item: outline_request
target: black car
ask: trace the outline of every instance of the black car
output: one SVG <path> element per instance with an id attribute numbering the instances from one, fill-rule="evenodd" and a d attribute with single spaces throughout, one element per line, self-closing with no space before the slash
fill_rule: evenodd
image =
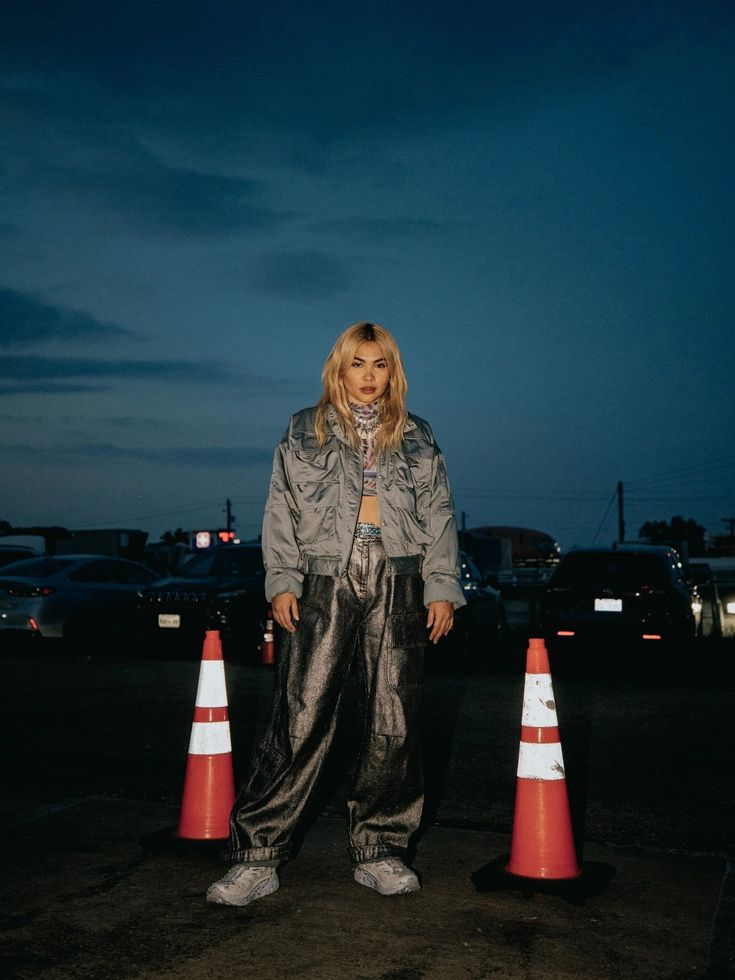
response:
<path id="1" fill-rule="evenodd" d="M 701 607 L 696 589 L 685 580 L 679 556 L 671 549 L 663 546 L 622 545 L 611 548 L 572 549 L 563 557 L 548 581 L 540 599 L 538 625 L 545 638 L 557 649 L 562 645 L 587 640 L 593 641 L 620 640 L 654 644 L 662 642 L 683 646 L 694 638 Z"/>
<path id="2" fill-rule="evenodd" d="M 262 639 L 267 609 L 264 593 L 264 571 L 260 544 L 224 544 L 196 554 L 178 568 L 176 574 L 157 580 L 150 587 L 140 591 L 138 603 L 138 627 L 144 641 L 161 650 L 169 650 L 173 647 L 191 653 L 200 651 L 206 629 L 220 629 L 227 657 L 246 659 L 256 656 Z"/>
<path id="3" fill-rule="evenodd" d="M 474 561 L 465 552 L 460 552 L 460 584 L 463 590 L 467 604 L 456 610 L 453 628 L 448 637 L 441 641 L 438 648 L 439 657 L 447 647 L 454 654 L 480 659 L 488 653 L 494 652 L 500 632 L 505 624 L 505 612 L 501 594 L 480 572 Z"/>
<path id="4" fill-rule="evenodd" d="M 20 545 L 16 545 L 0 544 L 0 567 L 18 561 L 30 558 L 35 557 L 37 553 L 33 548 Z"/>

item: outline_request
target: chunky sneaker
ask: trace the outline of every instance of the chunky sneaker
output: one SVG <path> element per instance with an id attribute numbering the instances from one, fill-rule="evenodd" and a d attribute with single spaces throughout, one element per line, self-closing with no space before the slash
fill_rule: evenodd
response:
<path id="1" fill-rule="evenodd" d="M 418 878 L 414 872 L 405 865 L 403 861 L 396 857 L 387 857 L 382 859 L 358 864 L 354 873 L 354 878 L 356 882 L 376 890 L 383 895 L 395 895 L 418 891 L 421 887 Z"/>
<path id="2" fill-rule="evenodd" d="M 206 897 L 207 902 L 236 906 L 245 906 L 256 900 L 271 894 L 279 888 L 279 877 L 275 867 L 265 866 L 252 866 L 244 864 L 236 864 L 220 879 L 211 885 L 207 890 Z"/>

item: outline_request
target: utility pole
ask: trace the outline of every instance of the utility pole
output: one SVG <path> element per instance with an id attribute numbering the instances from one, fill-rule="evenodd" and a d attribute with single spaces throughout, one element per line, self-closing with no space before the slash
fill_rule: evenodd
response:
<path id="1" fill-rule="evenodd" d="M 232 524 L 233 520 L 231 500 L 227 497 L 226 504 L 226 529 L 228 533 L 232 530 Z"/>
<path id="2" fill-rule="evenodd" d="M 463 548 L 465 547 L 466 516 L 467 516 L 464 510 L 461 513 L 461 532 L 460 541 Z"/>
<path id="3" fill-rule="evenodd" d="M 625 539 L 624 507 L 623 486 L 622 481 L 618 481 L 617 486 L 618 519 L 618 542 L 623 543 Z"/>
<path id="4" fill-rule="evenodd" d="M 735 517 L 722 518 L 722 521 L 727 525 L 729 525 L 729 537 L 731 538 L 735 537 Z"/>

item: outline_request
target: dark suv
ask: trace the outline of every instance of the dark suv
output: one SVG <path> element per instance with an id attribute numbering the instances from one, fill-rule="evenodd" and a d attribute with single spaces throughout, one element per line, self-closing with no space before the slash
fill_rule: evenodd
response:
<path id="1" fill-rule="evenodd" d="M 226 656 L 239 659 L 251 659 L 256 656 L 263 634 L 267 609 L 264 594 L 264 572 L 260 544 L 225 544 L 196 554 L 178 568 L 176 574 L 157 580 L 149 587 L 140 591 L 138 601 L 138 626 L 144 640 L 165 651 L 174 648 L 191 653 L 201 650 L 205 629 L 221 630 Z"/>
<path id="2" fill-rule="evenodd" d="M 667 547 L 639 545 L 622 545 L 611 548 L 572 549 L 562 559 L 548 580 L 539 604 L 538 624 L 543 635 L 556 647 L 577 639 L 615 640 L 623 638 L 628 640 L 685 644 L 694 638 L 701 606 L 696 588 L 685 580 L 678 554 Z"/>

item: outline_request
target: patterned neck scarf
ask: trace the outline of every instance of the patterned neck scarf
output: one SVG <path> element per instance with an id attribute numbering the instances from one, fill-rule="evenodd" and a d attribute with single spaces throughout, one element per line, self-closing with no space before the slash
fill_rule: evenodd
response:
<path id="1" fill-rule="evenodd" d="M 380 406 L 379 401 L 368 405 L 360 405 L 349 403 L 355 427 L 360 439 L 363 458 L 363 496 L 375 496 L 377 492 L 377 476 L 375 442 L 376 433 L 380 426 Z"/>

